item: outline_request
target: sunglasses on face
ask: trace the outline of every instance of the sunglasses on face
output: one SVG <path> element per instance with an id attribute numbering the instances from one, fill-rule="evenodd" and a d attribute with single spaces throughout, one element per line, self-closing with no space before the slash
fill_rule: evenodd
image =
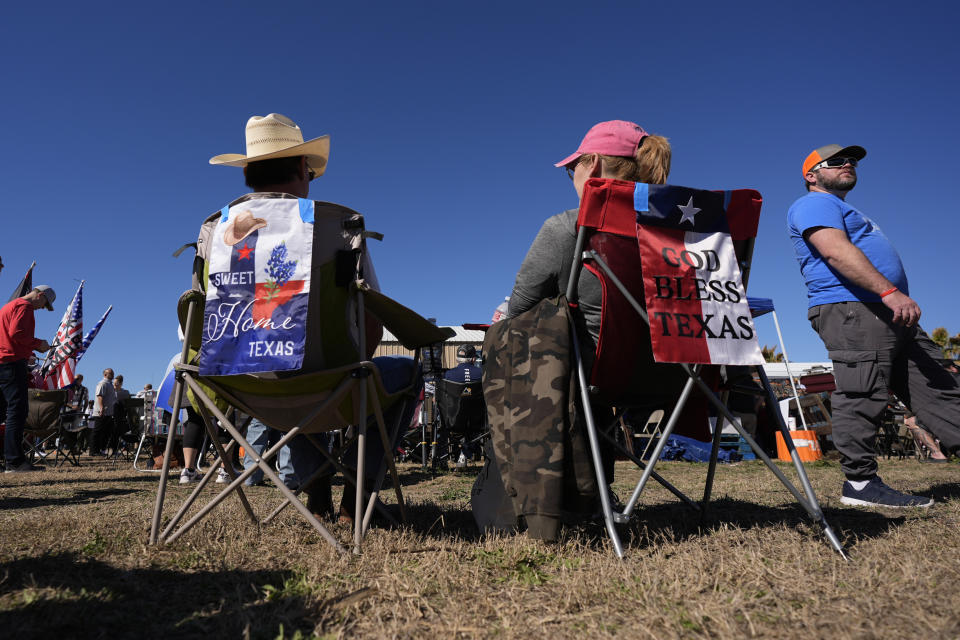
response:
<path id="1" fill-rule="evenodd" d="M 582 156 L 575 160 L 568 165 L 564 167 L 570 180 L 574 180 L 575 173 L 576 167 L 580 164 L 582 160 Z"/>
<path id="2" fill-rule="evenodd" d="M 814 168 L 814 170 L 826 167 L 831 168 L 839 168 L 847 164 L 854 168 L 858 166 L 858 161 L 856 158 L 848 157 L 832 157 L 817 164 Z"/>

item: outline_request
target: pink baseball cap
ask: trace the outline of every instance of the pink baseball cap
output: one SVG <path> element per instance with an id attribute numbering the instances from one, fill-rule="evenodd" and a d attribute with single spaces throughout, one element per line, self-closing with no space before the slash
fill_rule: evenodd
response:
<path id="1" fill-rule="evenodd" d="M 568 165 L 584 154 L 595 153 L 611 156 L 634 157 L 641 140 L 649 134 L 640 126 L 631 122 L 619 120 L 613 120 L 599 123 L 593 126 L 583 139 L 577 151 L 554 165 L 559 168 Z"/>

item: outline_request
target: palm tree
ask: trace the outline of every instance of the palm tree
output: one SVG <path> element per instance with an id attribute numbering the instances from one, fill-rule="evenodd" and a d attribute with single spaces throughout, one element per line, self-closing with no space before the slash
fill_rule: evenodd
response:
<path id="1" fill-rule="evenodd" d="M 956 359 L 960 356 L 960 333 L 951 337 L 945 327 L 937 327 L 930 335 L 931 339 L 941 348 L 945 358 Z"/>
<path id="2" fill-rule="evenodd" d="M 783 354 L 777 352 L 777 347 L 775 346 L 772 347 L 764 345 L 761 348 L 761 352 L 763 356 L 765 362 L 782 362 L 784 359 Z"/>

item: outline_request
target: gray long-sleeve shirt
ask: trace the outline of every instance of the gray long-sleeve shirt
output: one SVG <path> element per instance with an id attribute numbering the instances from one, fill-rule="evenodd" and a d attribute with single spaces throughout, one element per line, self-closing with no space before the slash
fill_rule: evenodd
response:
<path id="1" fill-rule="evenodd" d="M 507 316 L 513 317 L 530 309 L 540 301 L 564 293 L 570 276 L 576 240 L 577 209 L 570 209 L 547 219 L 538 233 L 521 266 L 511 295 Z M 578 294 L 579 312 L 594 344 L 598 341 L 602 298 L 602 288 L 596 276 L 584 269 L 580 273 L 577 290 Z"/>

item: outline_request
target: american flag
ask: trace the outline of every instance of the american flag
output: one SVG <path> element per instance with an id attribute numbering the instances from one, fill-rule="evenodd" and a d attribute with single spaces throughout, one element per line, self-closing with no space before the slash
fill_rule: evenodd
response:
<path id="1" fill-rule="evenodd" d="M 57 389 L 65 387 L 73 382 L 75 377 L 77 357 L 82 345 L 83 330 L 82 323 L 82 294 L 84 283 L 82 281 L 64 315 L 54 341 L 54 348 L 48 356 L 42 368 L 45 389 Z"/>
<path id="2" fill-rule="evenodd" d="M 112 305 L 111 304 L 95 325 L 93 329 L 91 329 L 83 339 L 81 350 L 76 356 L 76 361 L 78 362 L 86 352 L 90 346 L 93 340 L 99 332 L 112 309 Z"/>

